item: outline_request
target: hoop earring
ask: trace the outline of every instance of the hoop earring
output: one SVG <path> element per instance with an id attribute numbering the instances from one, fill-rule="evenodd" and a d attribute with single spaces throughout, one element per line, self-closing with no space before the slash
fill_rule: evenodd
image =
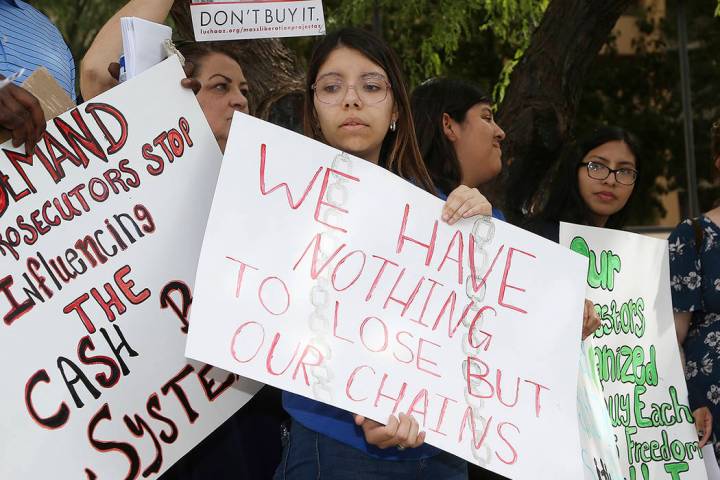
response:
<path id="1" fill-rule="evenodd" d="M 393 120 L 390 125 L 390 130 L 393 132 L 395 132 L 397 128 L 396 122 L 397 121 Z"/>

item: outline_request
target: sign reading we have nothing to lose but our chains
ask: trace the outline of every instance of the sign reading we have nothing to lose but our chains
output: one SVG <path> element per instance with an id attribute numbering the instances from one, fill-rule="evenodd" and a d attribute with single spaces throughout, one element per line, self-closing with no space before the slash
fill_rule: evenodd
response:
<path id="1" fill-rule="evenodd" d="M 578 478 L 582 476 L 576 408 L 576 388 L 584 293 L 585 261 L 575 253 L 501 221 L 479 216 L 451 226 L 439 220 L 443 202 L 382 168 L 292 132 L 236 112 L 210 214 L 199 265 L 187 349 L 188 356 L 307 397 L 384 422 L 391 413 L 412 413 L 427 433 L 427 442 L 511 478 Z"/>

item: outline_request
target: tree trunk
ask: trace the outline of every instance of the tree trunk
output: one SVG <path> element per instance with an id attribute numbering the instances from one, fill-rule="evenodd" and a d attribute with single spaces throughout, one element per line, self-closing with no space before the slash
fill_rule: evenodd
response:
<path id="1" fill-rule="evenodd" d="M 299 67 L 294 54 L 278 39 L 255 39 L 253 40 L 238 40 L 226 43 L 236 51 L 251 92 L 251 112 L 258 117 L 296 131 L 302 131 L 302 105 L 304 85 L 304 73 Z M 170 13 L 176 25 L 176 30 L 181 38 L 194 39 L 188 0 L 176 0 Z"/>
<path id="2" fill-rule="evenodd" d="M 503 145 L 504 170 L 502 174 L 489 188 L 495 203 L 502 205 L 511 220 L 518 220 L 533 202 L 545 189 L 547 182 L 540 182 L 554 165 L 564 141 L 569 137 L 583 86 L 588 70 L 621 14 L 634 0 L 552 0 L 531 39 L 529 47 L 511 75 L 510 82 L 497 116 L 507 135 Z"/>

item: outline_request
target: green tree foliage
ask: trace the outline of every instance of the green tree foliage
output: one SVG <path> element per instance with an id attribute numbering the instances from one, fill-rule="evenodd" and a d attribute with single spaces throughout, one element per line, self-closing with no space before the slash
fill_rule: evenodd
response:
<path id="1" fill-rule="evenodd" d="M 48 16 L 63 34 L 68 45 L 77 63 L 81 60 L 99 30 L 109 18 L 125 4 L 126 0 L 77 0 L 69 1 L 47 0 L 33 0 L 32 5 L 40 10 Z"/>
<path id="2" fill-rule="evenodd" d="M 329 28 L 347 25 L 373 26 L 376 11 L 380 12 L 381 33 L 400 55 L 411 84 L 415 85 L 430 76 L 444 75 L 472 79 L 488 90 L 493 86 L 494 96 L 500 103 L 512 68 L 522 55 L 547 6 L 547 1 L 497 0 L 441 1 L 419 0 L 396 2 L 389 0 L 357 0 L 353 2 L 325 0 Z M 665 16 L 670 21 L 656 24 L 641 15 L 638 20 L 642 36 L 635 42 L 633 55 L 620 55 L 610 39 L 608 48 L 598 57 L 586 84 L 578 111 L 577 134 L 582 134 L 598 124 L 616 124 L 635 132 L 643 142 L 642 175 L 638 185 L 638 200 L 629 220 L 636 224 L 651 224 L 665 213 L 659 199 L 661 194 L 674 190 L 684 191 L 685 163 L 674 10 L 674 3 Z M 711 54 L 720 48 L 720 21 L 712 18 L 715 8 L 720 6 L 719 0 L 700 0 L 688 3 L 692 49 L 690 55 L 693 83 L 693 98 L 701 205 L 706 209 L 718 195 L 717 188 L 712 186 L 712 168 L 708 160 L 708 132 L 712 117 L 718 113 L 716 108 L 719 91 L 714 86 L 718 77 L 718 60 Z M 657 182 L 658 177 L 666 178 L 668 182 Z"/>
<path id="3" fill-rule="evenodd" d="M 633 55 L 620 55 L 611 39 L 608 47 L 597 59 L 588 78 L 579 106 L 576 132 L 581 135 L 599 124 L 611 124 L 621 126 L 635 133 L 643 143 L 643 154 L 640 163 L 641 174 L 637 187 L 637 198 L 630 219 L 630 224 L 653 224 L 665 213 L 658 196 L 669 191 L 679 190 L 683 207 L 686 180 L 683 121 L 681 101 L 679 64 L 677 47 L 676 18 L 673 6 L 669 6 L 665 21 L 653 23 L 651 12 L 637 19 L 641 34 L 634 43 Z M 720 85 L 717 81 L 720 76 L 720 63 L 716 53 L 720 47 L 720 19 L 712 16 L 717 0 L 698 0 L 688 5 L 688 29 L 690 37 L 690 61 L 696 160 L 701 208 L 708 211 L 716 199 L 720 198 L 720 189 L 713 181 L 714 172 L 709 149 L 709 132 L 712 121 L 720 116 Z"/>
<path id="4" fill-rule="evenodd" d="M 689 50 L 692 87 L 693 117 L 697 170 L 699 181 L 699 197 L 701 210 L 708 211 L 720 198 L 720 184 L 717 180 L 720 176 L 715 168 L 710 149 L 710 131 L 712 123 L 720 119 L 720 59 L 717 54 L 720 49 L 720 18 L 709 16 L 713 0 L 705 0 L 691 3 L 688 13 L 690 23 L 688 27 L 691 45 L 698 46 Z M 685 182 L 684 154 L 680 151 L 678 157 L 672 164 L 671 171 L 684 188 Z M 679 79 L 676 85 L 676 94 L 679 99 L 678 85 Z"/>
<path id="5" fill-rule="evenodd" d="M 463 49 L 468 47 L 467 39 L 481 40 L 481 45 L 474 46 L 481 54 L 499 55 L 500 59 L 508 59 L 505 65 L 512 66 L 511 60 L 518 57 L 528 44 L 531 33 L 541 19 L 549 0 L 407 0 L 400 2 L 393 0 L 356 0 L 352 2 L 336 0 L 326 0 L 324 4 L 329 28 L 346 25 L 373 25 L 378 17 L 382 25 L 382 34 L 401 56 L 406 73 L 413 85 L 429 77 L 448 73 L 452 65 L 457 64 Z M 503 72 L 504 78 L 510 74 L 507 67 Z M 494 47 L 482 51 L 484 46 Z"/>
<path id="6" fill-rule="evenodd" d="M 412 87 L 430 76 L 444 75 L 469 79 L 494 92 L 496 100 L 501 101 L 512 68 L 521 57 L 550 0 L 323 0 L 329 29 L 347 25 L 376 27 L 398 53 Z M 667 190 L 684 189 L 685 164 L 677 53 L 675 45 L 674 2 L 667 2 L 669 23 L 654 24 L 641 17 L 640 26 L 645 36 L 636 43 L 634 56 L 621 55 L 611 46 L 598 58 L 586 83 L 578 111 L 576 132 L 580 134 L 598 124 L 617 124 L 637 133 L 645 145 L 637 206 L 632 219 L 633 223 L 651 223 L 663 213 L 657 196 Z M 709 126 L 720 114 L 718 107 L 720 63 L 716 54 L 720 47 L 720 0 L 687 0 L 691 48 L 690 53 L 698 175 L 701 180 L 701 206 L 707 209 L 720 193 L 712 181 L 713 170 L 709 157 Z M 106 20 L 124 4 L 126 0 L 77 0 L 72 2 L 52 0 L 35 0 L 33 4 L 49 16 L 62 31 L 77 61 L 81 59 L 96 33 Z M 297 54 L 301 66 L 307 60 L 313 37 L 284 40 Z M 656 182 L 658 175 L 670 179 L 666 186 Z"/>

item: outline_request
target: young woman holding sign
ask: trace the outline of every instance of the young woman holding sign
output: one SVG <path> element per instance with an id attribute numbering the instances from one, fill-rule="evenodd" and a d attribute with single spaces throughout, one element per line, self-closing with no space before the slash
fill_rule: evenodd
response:
<path id="1" fill-rule="evenodd" d="M 495 122 L 490 97 L 474 84 L 460 80 L 438 78 L 426 81 L 414 90 L 411 99 L 416 132 L 422 155 L 434 184 L 442 191 L 451 191 L 459 186 L 478 187 L 494 179 L 502 169 L 502 154 L 501 145 L 506 133 Z M 584 312 L 582 338 L 588 337 L 599 325 L 599 318 L 593 314 L 592 304 L 588 301 Z M 493 207 L 493 216 L 504 220 L 503 213 Z"/>
<path id="2" fill-rule="evenodd" d="M 506 134 L 495 121 L 490 97 L 477 86 L 469 82 L 454 79 L 436 78 L 425 81 L 413 91 L 411 99 L 416 132 L 423 158 L 434 183 L 440 190 L 450 191 L 460 185 L 471 187 L 481 186 L 497 177 L 502 169 L 502 153 L 501 146 Z M 600 324 L 591 302 L 587 301 L 583 319 L 583 338 L 591 334 Z M 470 464 L 469 477 L 487 480 L 505 478 Z M 494 208 L 493 217 L 504 219 L 501 212 Z"/>
<path id="3" fill-rule="evenodd" d="M 384 167 L 433 194 L 437 193 L 419 152 L 410 111 L 410 104 L 396 57 L 387 45 L 370 33 L 356 29 L 344 29 L 324 37 L 314 49 L 306 79 L 305 124 L 306 134 L 327 144 Z M 344 479 L 436 479 L 461 480 L 467 478 L 467 463 L 463 460 L 423 444 L 425 436 L 414 417 L 402 414 L 390 417 L 386 425 L 316 401 L 286 392 L 283 397 L 284 406 L 293 419 L 290 435 L 275 477 L 279 480 L 321 478 Z M 491 206 L 477 189 L 461 186 L 451 191 L 442 211 L 442 219 L 451 224 L 462 218 L 491 213 Z"/>
<path id="4" fill-rule="evenodd" d="M 720 205 L 697 218 L 685 220 L 676 227 L 669 239 L 670 267 L 675 324 L 678 342 L 684 355 L 684 365 L 688 388 L 690 405 L 695 411 L 698 432 L 704 442 L 710 437 L 711 431 L 720 432 L 720 362 L 718 358 L 718 338 L 720 334 Z M 720 120 L 711 127 L 712 144 L 711 148 L 715 167 L 720 173 Z M 716 457 L 720 460 L 720 442 L 715 439 L 714 444 Z"/>
<path id="5" fill-rule="evenodd" d="M 558 241 L 560 221 L 609 228 L 621 228 L 624 224 L 629 204 L 633 197 L 635 184 L 639 174 L 638 167 L 640 152 L 639 142 L 631 133 L 617 127 L 601 127 L 571 145 L 564 151 L 559 169 L 554 181 L 546 207 L 528 222 L 526 228 L 551 240 Z M 708 408 L 692 405 L 701 446 L 705 444 L 710 436 L 712 417 Z M 679 329 L 677 337 L 681 338 L 681 330 Z"/>

